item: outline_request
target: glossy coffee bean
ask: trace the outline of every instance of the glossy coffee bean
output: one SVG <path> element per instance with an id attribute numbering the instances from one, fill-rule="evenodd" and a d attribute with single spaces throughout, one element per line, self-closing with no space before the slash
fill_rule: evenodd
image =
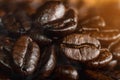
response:
<path id="1" fill-rule="evenodd" d="M 82 21 L 80 24 L 81 27 L 83 27 L 79 30 L 80 32 L 80 30 L 83 31 L 94 31 L 94 30 L 98 31 L 102 28 L 104 28 L 106 24 L 103 18 L 99 16 L 96 16 L 92 17 Z M 81 29 L 82 29 L 83 30 L 81 30 Z"/>
<path id="2" fill-rule="evenodd" d="M 100 40 L 104 40 L 108 41 L 118 39 L 120 35 L 119 31 L 114 29 L 115 30 L 107 29 L 109 30 L 104 30 L 97 33 L 96 31 L 96 33 L 92 33 L 91 36 L 95 37 Z"/>
<path id="3" fill-rule="evenodd" d="M 108 64 L 112 59 L 113 55 L 112 57 L 112 53 L 111 53 L 106 49 L 101 49 L 100 51 L 100 55 L 95 59 L 90 61 L 90 62 L 87 63 L 88 66 L 92 68 L 100 68 L 104 66 L 108 65 Z"/>
<path id="4" fill-rule="evenodd" d="M 63 40 L 63 41 L 61 45 L 61 49 L 68 58 L 70 58 L 74 60 L 83 61 L 87 61 L 91 60 L 95 58 L 99 55 L 100 51 L 99 52 L 100 45 L 99 41 L 94 38 L 90 37 L 89 35 L 77 34 L 73 34 L 66 36 Z"/>
<path id="5" fill-rule="evenodd" d="M 32 39 L 38 43 L 38 45 L 43 46 L 44 45 L 48 45 L 52 43 L 52 39 L 49 38 L 45 35 L 38 29 L 30 29 L 32 30 L 27 33 Z"/>
<path id="6" fill-rule="evenodd" d="M 78 46 L 74 48 L 74 46 L 71 47 L 67 45 L 61 45 L 61 49 L 66 56 L 67 57 L 71 59 L 76 60 L 81 62 L 82 61 L 83 62 L 92 60 L 97 57 L 98 57 L 99 53 L 100 55 L 100 50 L 98 49 L 93 45 L 85 44 L 87 45 L 82 45 L 78 47 Z"/>
<path id="7" fill-rule="evenodd" d="M 55 73 L 56 79 L 61 80 L 78 80 L 79 76 L 78 72 L 73 66 L 67 65 L 58 65 L 55 70 Z"/>
<path id="8" fill-rule="evenodd" d="M 74 33 L 65 37 L 64 38 L 62 43 L 65 44 L 69 44 L 75 46 L 80 46 L 82 44 L 86 44 L 86 43 L 95 45 L 98 49 L 102 46 L 101 45 L 99 41 L 95 38 L 91 37 L 88 35 L 82 34 L 78 34 Z"/>
<path id="9" fill-rule="evenodd" d="M 29 17 L 28 17 L 24 11 L 16 11 L 15 13 L 11 13 L 6 15 L 2 18 L 3 23 L 6 29 L 11 33 L 15 33 L 14 36 L 17 32 L 17 34 L 21 34 L 25 33 L 29 30 L 31 29 L 31 21 Z"/>
<path id="10" fill-rule="evenodd" d="M 110 44 L 108 48 L 113 55 L 115 59 L 116 59 L 120 60 L 120 47 L 119 49 L 120 43 L 120 39 L 119 39 L 115 41 Z"/>
<path id="11" fill-rule="evenodd" d="M 17 67 L 18 68 L 14 70 L 18 70 L 15 72 L 19 71 L 18 72 L 23 75 L 27 75 L 31 74 L 35 71 L 38 64 L 38 63 L 40 56 L 40 49 L 38 45 L 34 42 L 33 42 L 31 38 L 27 36 L 23 36 L 19 38 L 16 42 L 13 49 L 13 54 L 12 52 L 14 62 Z"/>
<path id="12" fill-rule="evenodd" d="M 120 80 L 120 73 L 119 69 L 120 65 L 119 54 L 119 42 L 120 32 L 118 23 L 119 23 L 118 13 L 116 17 L 113 13 L 117 11 L 110 11 L 111 7 L 107 7 L 107 10 L 102 11 L 103 16 L 95 16 L 94 12 L 87 8 L 92 8 L 85 5 L 83 0 L 66 0 L 67 4 L 62 3 L 61 1 L 66 2 L 63 0 L 59 1 L 53 0 L 54 1 L 42 0 L 32 0 L 22 1 L 12 0 L 12 2 L 7 0 L 0 0 L 0 16 L 3 16 L 0 22 L 0 80 L 58 80 L 112 80 Z M 28 15 L 32 17 L 33 20 L 32 23 Z M 1 8 L 5 12 L 5 13 L 1 13 Z M 91 11 L 94 14 L 89 14 L 89 11 Z M 114 15 L 109 15 L 108 12 L 112 13 Z M 79 2 L 83 2 L 82 4 L 78 4 Z M 9 75 L 6 74 L 11 74 L 9 79 Z M 28 3 L 32 1 L 34 3 Z M 43 2 L 47 2 L 44 5 Z M 74 6 L 74 9 L 70 8 Z M 79 22 L 77 16 L 79 16 Z M 106 47 L 108 49 L 102 49 Z M 87 70 L 88 68 L 93 70 Z M 37 10 L 35 9 L 40 6 Z M 6 12 L 11 12 L 7 14 Z M 1 74 L 1 72 L 5 74 Z M 101 13 L 101 7 L 100 10 Z M 112 58 L 113 55 L 113 60 Z"/>
<path id="13" fill-rule="evenodd" d="M 76 13 L 73 9 L 69 9 L 71 10 L 68 10 L 64 16 L 60 19 L 54 20 L 56 21 L 49 22 L 43 26 L 49 27 L 45 29 L 46 34 L 50 35 L 48 36 L 59 37 L 64 36 L 69 34 L 75 31 L 75 30 L 77 26 L 77 17 Z M 69 14 L 70 13 L 72 14 Z"/>
<path id="14" fill-rule="evenodd" d="M 102 47 L 104 48 L 108 48 L 109 44 L 114 41 L 118 39 L 120 37 L 120 33 L 119 30 L 115 29 L 104 29 L 103 27 L 103 29 L 99 31 L 94 31 L 96 30 L 92 31 L 85 31 L 82 33 L 88 34 L 92 37 L 93 37 L 99 40 L 101 44 Z"/>
<path id="15" fill-rule="evenodd" d="M 112 78 L 102 73 L 97 71 L 87 70 L 85 72 L 88 77 L 92 79 L 90 80 L 114 80 Z"/>
<path id="16" fill-rule="evenodd" d="M 47 47 L 43 53 L 40 60 L 40 68 L 39 73 L 40 71 L 39 75 L 41 79 L 44 78 L 49 77 L 53 71 L 55 67 L 57 62 L 56 61 L 56 49 L 55 45 L 50 45 L 52 46 Z"/>
<path id="17" fill-rule="evenodd" d="M 38 9 L 35 15 L 34 20 L 35 18 L 35 23 L 39 24 L 39 26 L 49 22 L 60 18 L 64 16 L 66 9 L 63 3 L 59 1 L 49 1 L 47 2 L 42 6 L 39 8 Z"/>

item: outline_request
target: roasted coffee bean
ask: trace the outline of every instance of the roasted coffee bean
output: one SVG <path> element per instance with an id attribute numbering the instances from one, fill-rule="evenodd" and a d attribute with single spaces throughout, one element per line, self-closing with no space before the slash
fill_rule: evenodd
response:
<path id="1" fill-rule="evenodd" d="M 42 78 L 40 79 L 44 78 L 49 77 L 53 71 L 56 65 L 56 49 L 55 45 L 54 45 L 47 47 L 43 53 L 40 60 L 40 68 L 39 73 L 40 71 L 39 76 Z"/>
<path id="2" fill-rule="evenodd" d="M 112 40 L 118 39 L 120 35 L 120 32 L 117 30 L 104 30 L 99 32 L 93 33 L 91 33 L 91 36 L 96 37 L 98 39 L 102 41 L 103 40 L 109 41 Z"/>
<path id="3" fill-rule="evenodd" d="M 61 45 L 61 49 L 67 57 L 68 57 L 75 60 L 82 61 L 87 61 L 91 60 L 95 58 L 99 55 L 100 51 L 99 52 L 100 45 L 99 41 L 94 38 L 93 38 L 88 35 L 76 34 L 72 34 L 68 36 L 66 36 L 63 40 L 63 41 Z"/>
<path id="4" fill-rule="evenodd" d="M 74 10 L 73 9 L 69 9 L 71 10 L 68 10 L 64 16 L 63 17 L 63 18 L 55 20 L 56 21 L 48 22 L 48 23 L 44 25 L 47 27 L 49 27 L 45 29 L 46 34 L 50 35 L 48 36 L 59 37 L 64 36 L 69 34 L 75 31 L 75 30 L 77 26 L 77 16 Z M 72 14 L 69 14 L 70 13 Z"/>
<path id="5" fill-rule="evenodd" d="M 36 70 L 40 56 L 40 50 L 38 45 L 34 42 L 33 42 L 31 38 L 26 36 L 23 36 L 19 38 L 16 42 L 13 49 L 13 58 L 14 62 L 17 67 L 18 68 L 14 70 L 18 70 L 15 72 L 19 71 L 18 72 L 23 75 L 27 75 L 31 74 Z"/>
<path id="6" fill-rule="evenodd" d="M 29 17 L 28 17 L 24 11 L 16 11 L 14 14 L 12 13 L 9 14 L 4 16 L 2 19 L 3 23 L 5 27 L 9 32 L 14 33 L 14 36 L 16 33 L 21 34 L 28 32 L 27 31 L 31 29 L 31 21 Z"/>
<path id="7" fill-rule="evenodd" d="M 78 72 L 73 66 L 67 65 L 58 65 L 55 70 L 55 75 L 56 79 L 54 80 L 58 79 L 59 80 L 78 80 L 79 76 Z"/>
<path id="8" fill-rule="evenodd" d="M 119 19 L 118 12 L 117 15 L 110 15 L 111 14 L 116 14 L 115 7 L 111 6 L 114 11 L 111 12 L 111 7 L 104 7 L 108 10 L 101 10 L 100 6 L 95 5 L 93 8 L 90 3 L 86 4 L 86 0 L 65 0 L 67 1 L 62 0 L 57 1 L 55 0 L 50 1 L 48 0 L 25 0 L 27 1 L 19 0 L 11 0 L 13 1 L 5 0 L 0 0 L 0 17 L 0 32 L 0 80 L 58 80 L 98 80 L 120 80 L 120 71 L 119 66 L 120 68 L 119 46 L 120 36 Z M 97 12 L 94 13 L 94 8 L 94 7 L 99 10 L 95 10 L 101 13 L 96 14 Z M 67 3 L 64 4 L 64 2 L 69 2 Z M 118 11 L 118 5 L 117 6 L 117 11 Z M 94 2 L 93 0 L 89 2 Z M 103 6 L 107 4 L 101 5 Z M 103 16 L 99 16 L 99 14 Z M 112 12 L 109 14 L 107 13 Z"/>
<path id="9" fill-rule="evenodd" d="M 75 46 L 80 46 L 80 45 L 88 43 L 86 44 L 92 44 L 96 46 L 98 48 L 100 48 L 101 47 L 100 42 L 96 39 L 92 37 L 88 36 L 90 35 L 78 34 L 74 33 L 65 37 L 64 38 L 62 43 L 64 44 L 68 44 L 69 46 L 69 44 Z"/>
<path id="10" fill-rule="evenodd" d="M 35 17 L 35 24 L 36 22 L 39 26 L 49 22 L 60 18 L 64 16 L 66 9 L 63 3 L 59 1 L 49 1 L 47 2 L 42 6 L 39 8 L 38 9 L 36 13 L 34 19 Z"/>
<path id="11" fill-rule="evenodd" d="M 112 57 L 112 53 L 111 53 L 106 49 L 101 49 L 100 51 L 100 55 L 95 59 L 91 61 L 88 62 L 87 65 L 92 68 L 100 68 L 105 66 L 111 61 L 113 56 Z"/>
<path id="12" fill-rule="evenodd" d="M 79 31 L 95 31 L 93 30 L 97 31 L 101 30 L 100 29 L 105 27 L 106 24 L 103 18 L 99 16 L 94 16 L 96 17 L 92 17 L 87 19 L 80 23 L 80 25 L 82 28 L 81 27 Z"/>
<path id="13" fill-rule="evenodd" d="M 99 53 L 100 55 L 100 50 L 98 49 L 93 45 L 85 44 L 87 45 L 81 45 L 80 47 L 72 48 L 75 46 L 71 47 L 67 45 L 61 45 L 61 49 L 67 57 L 71 59 L 80 61 L 84 62 L 87 61 L 92 60 L 97 57 L 98 57 Z"/>
<path id="14" fill-rule="evenodd" d="M 96 71 L 89 70 L 85 70 L 86 75 L 90 78 L 92 79 L 90 80 L 115 80 L 110 77 L 100 72 Z"/>
<path id="15" fill-rule="evenodd" d="M 115 41 L 110 44 L 108 48 L 113 55 L 116 60 L 116 57 L 119 61 L 120 59 L 120 47 L 119 49 L 120 45 L 120 39 L 119 39 Z"/>
<path id="16" fill-rule="evenodd" d="M 45 35 L 38 29 L 32 29 L 31 31 L 27 33 L 29 36 L 41 46 L 50 44 L 51 42 L 52 44 L 52 39 L 49 38 Z"/>
<path id="17" fill-rule="evenodd" d="M 95 31 L 91 30 L 93 31 L 83 31 L 82 33 L 90 35 L 90 36 L 95 38 L 99 40 L 101 44 L 101 47 L 104 48 L 108 48 L 109 44 L 114 41 L 118 39 L 120 37 L 120 33 L 119 30 L 115 29 L 104 29 L 103 27 L 103 30 L 97 31 L 93 30 Z"/>

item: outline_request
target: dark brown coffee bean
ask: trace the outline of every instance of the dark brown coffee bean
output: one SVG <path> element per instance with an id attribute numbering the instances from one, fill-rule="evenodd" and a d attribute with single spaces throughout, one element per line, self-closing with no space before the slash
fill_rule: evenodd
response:
<path id="1" fill-rule="evenodd" d="M 87 65 L 92 68 L 100 68 L 107 65 L 112 59 L 113 55 L 112 57 L 112 53 L 111 53 L 106 49 L 101 49 L 100 51 L 100 55 L 95 59 L 91 61 L 88 62 Z"/>
<path id="2" fill-rule="evenodd" d="M 96 17 L 87 18 L 89 19 L 83 21 L 83 23 L 82 21 L 80 25 L 82 28 L 78 31 L 94 31 L 94 30 L 98 31 L 102 28 L 104 28 L 106 24 L 103 18 L 99 16 L 94 16 Z"/>
<path id="3" fill-rule="evenodd" d="M 97 31 L 93 30 L 95 31 L 91 30 L 93 31 L 83 31 L 83 33 L 88 34 L 92 37 L 93 37 L 99 40 L 101 44 L 102 48 L 108 48 L 109 44 L 114 41 L 118 39 L 120 37 L 120 33 L 119 30 L 115 29 L 104 29 L 103 27 L 103 30 Z"/>
<path id="4" fill-rule="evenodd" d="M 100 72 L 96 71 L 89 70 L 85 70 L 86 75 L 93 80 L 115 80 L 106 75 Z"/>
<path id="5" fill-rule="evenodd" d="M 59 1 L 49 1 L 47 2 L 42 6 L 38 9 L 35 15 L 35 21 L 38 25 L 39 23 L 39 26 L 49 22 L 60 18 L 64 16 L 66 9 L 63 3 Z"/>
<path id="6" fill-rule="evenodd" d="M 45 78 L 50 76 L 50 75 L 53 71 L 56 65 L 56 48 L 53 44 L 52 46 L 47 47 L 43 53 L 41 57 L 40 64 L 40 72 L 39 76 L 42 78 Z"/>
<path id="7" fill-rule="evenodd" d="M 119 31 L 117 30 L 112 30 L 108 29 L 110 30 L 104 30 L 99 32 L 93 33 L 91 33 L 92 38 L 93 37 L 96 37 L 97 39 L 102 40 L 108 41 L 118 39 L 120 35 Z"/>
<path id="8" fill-rule="evenodd" d="M 9 14 L 4 16 L 2 22 L 3 20 L 3 24 L 4 24 L 6 29 L 10 32 L 12 33 L 16 33 L 20 34 L 27 33 L 25 32 L 31 29 L 31 23 L 30 19 L 26 14 L 24 11 L 16 11 L 14 14 L 12 13 Z"/>
<path id="9" fill-rule="evenodd" d="M 74 10 L 73 9 L 69 9 L 71 10 L 68 10 L 64 16 L 63 17 L 63 18 L 55 20 L 56 21 L 49 22 L 46 24 L 44 25 L 47 27 L 45 31 L 47 35 L 48 34 L 50 36 L 60 37 L 63 36 L 67 35 L 75 31 L 75 30 L 77 26 L 77 16 Z"/>
<path id="10" fill-rule="evenodd" d="M 19 38 L 16 42 L 13 49 L 13 58 L 16 65 L 18 68 L 16 69 L 22 73 L 22 74 L 27 75 L 31 74 L 35 71 L 38 64 L 38 63 L 40 56 L 40 50 L 38 45 L 34 42 L 33 42 L 31 38 L 26 36 L 23 36 Z"/>
<path id="11" fill-rule="evenodd" d="M 63 39 L 63 41 L 61 45 L 61 49 L 67 57 L 68 57 L 75 60 L 82 61 L 87 61 L 91 60 L 95 58 L 99 55 L 100 51 L 99 52 L 100 45 L 99 41 L 94 38 L 93 38 L 88 35 L 76 34 L 72 34 L 67 36 Z"/>
<path id="12" fill-rule="evenodd" d="M 115 59 L 116 59 L 120 60 L 120 47 L 119 49 L 120 45 L 120 39 L 119 39 L 115 41 L 110 44 L 108 48 L 113 55 Z"/>
<path id="13" fill-rule="evenodd" d="M 96 39 L 92 37 L 88 36 L 90 35 L 78 34 L 74 33 L 74 34 L 69 35 L 64 38 L 62 43 L 64 44 L 68 44 L 76 46 L 80 46 L 80 45 L 88 43 L 86 44 L 92 44 L 96 46 L 98 48 L 102 47 L 101 46 L 100 42 Z"/>
<path id="14" fill-rule="evenodd" d="M 98 49 L 93 45 L 85 44 L 87 45 L 82 45 L 78 47 L 78 46 L 74 48 L 74 46 L 70 47 L 69 45 L 61 45 L 61 49 L 67 57 L 71 59 L 80 61 L 84 62 L 87 61 L 92 60 L 97 57 L 98 57 L 99 53 L 100 55 L 100 50 Z"/>
<path id="15" fill-rule="evenodd" d="M 55 71 L 54 75 L 55 74 L 56 79 L 61 80 L 78 80 L 79 76 L 78 71 L 73 67 L 69 65 L 60 65 L 56 67 Z"/>
<path id="16" fill-rule="evenodd" d="M 28 31 L 28 35 L 41 46 L 50 44 L 51 42 L 52 44 L 52 40 L 46 36 L 38 29 L 32 29 L 29 33 Z"/>

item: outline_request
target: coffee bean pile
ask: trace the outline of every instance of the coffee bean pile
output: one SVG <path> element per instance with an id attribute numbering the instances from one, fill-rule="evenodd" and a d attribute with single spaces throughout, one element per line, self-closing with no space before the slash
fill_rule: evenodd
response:
<path id="1" fill-rule="evenodd" d="M 70 8 L 60 1 L 47 1 L 46 3 L 39 7 L 35 13 L 30 16 L 24 10 L 20 9 L 14 10 L 6 14 L 0 18 L 1 19 L 0 24 L 0 80 L 119 80 L 120 78 L 120 68 L 119 70 L 120 64 L 120 31 L 117 29 L 110 28 L 106 28 L 106 24 L 105 19 L 98 15 L 96 16 L 92 16 L 88 17 L 83 20 L 79 21 L 79 15 L 76 9 L 72 8 Z"/>

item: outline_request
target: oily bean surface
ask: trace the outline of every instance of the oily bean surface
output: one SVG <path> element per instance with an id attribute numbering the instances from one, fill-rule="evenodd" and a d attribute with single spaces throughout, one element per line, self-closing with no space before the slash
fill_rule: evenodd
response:
<path id="1" fill-rule="evenodd" d="M 35 22 L 39 25 L 42 25 L 49 22 L 60 18 L 64 16 L 66 9 L 63 3 L 59 1 L 49 1 L 47 2 L 37 10 L 37 11 L 34 18 L 35 18 Z"/>
<path id="2" fill-rule="evenodd" d="M 49 27 L 47 28 L 46 28 L 45 32 L 47 32 L 45 33 L 49 35 L 47 36 L 59 37 L 67 35 L 75 31 L 77 26 L 77 17 L 76 13 L 73 9 L 69 9 L 71 10 L 68 10 L 64 16 L 60 19 L 54 20 L 56 21 L 49 22 L 43 26 Z M 69 14 L 70 13 L 72 14 Z"/>
<path id="3" fill-rule="evenodd" d="M 14 63 L 16 64 L 17 68 L 18 71 L 24 75 L 28 75 L 31 74 L 36 70 L 40 56 L 40 50 L 38 45 L 34 42 L 33 42 L 31 38 L 27 36 L 23 36 L 19 38 L 16 42 L 13 49 L 13 54 L 12 52 Z"/>
<path id="4" fill-rule="evenodd" d="M 116 57 L 119 61 L 120 59 L 119 60 L 120 56 L 120 47 L 119 49 L 120 43 L 120 39 L 119 39 L 115 41 L 110 44 L 108 48 L 113 55 L 115 59 Z"/>
<path id="5" fill-rule="evenodd" d="M 88 66 L 94 68 L 98 68 L 102 67 L 106 65 L 111 61 L 113 56 L 112 57 L 112 53 L 111 53 L 106 49 L 101 49 L 100 51 L 100 55 L 95 59 L 90 61 L 89 63 L 88 61 Z"/>
<path id="6" fill-rule="evenodd" d="M 81 45 L 80 47 L 74 48 L 69 47 L 71 46 L 63 45 L 62 44 L 61 49 L 66 56 L 67 57 L 71 59 L 84 62 L 87 61 L 91 60 L 99 56 L 100 52 L 101 51 L 94 46 L 95 45 L 91 45 L 87 44 L 89 45 Z M 74 47 L 74 46 L 73 45 L 73 47 Z"/>
<path id="7" fill-rule="evenodd" d="M 74 33 L 65 37 L 64 38 L 62 43 L 64 44 L 68 44 L 72 45 L 79 46 L 82 44 L 87 44 L 85 43 L 94 45 L 98 48 L 102 47 L 101 46 L 100 42 L 95 38 L 88 36 L 90 35 L 82 34 Z"/>
<path id="8" fill-rule="evenodd" d="M 39 75 L 44 78 L 47 77 L 49 77 L 53 71 L 55 67 L 57 62 L 56 61 L 56 54 L 55 45 L 50 45 L 52 46 L 47 47 L 44 51 L 41 57 L 40 64 L 40 74 Z"/>

